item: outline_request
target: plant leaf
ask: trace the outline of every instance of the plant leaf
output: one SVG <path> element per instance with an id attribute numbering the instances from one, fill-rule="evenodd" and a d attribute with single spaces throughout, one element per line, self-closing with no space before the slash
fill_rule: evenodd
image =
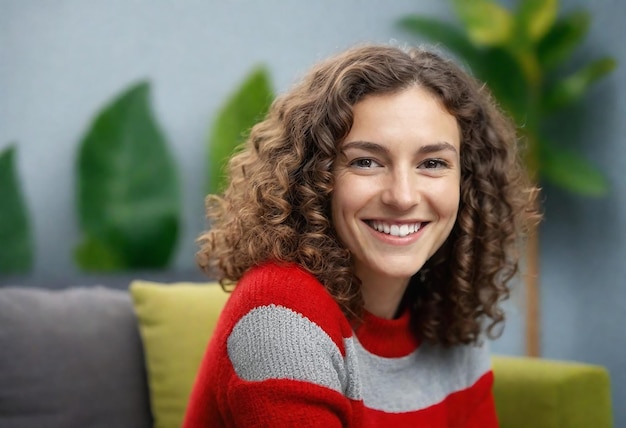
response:
<path id="1" fill-rule="evenodd" d="M 265 116 L 274 97 L 268 72 L 263 66 L 253 69 L 235 93 L 228 99 L 219 112 L 214 123 L 209 137 L 208 162 L 210 172 L 207 185 L 208 193 L 215 194 L 223 189 L 225 179 L 224 175 L 224 169 L 235 148 L 242 143 L 252 126 Z"/>
<path id="2" fill-rule="evenodd" d="M 518 11 L 515 15 L 517 23 L 518 32 L 523 32 L 530 42 L 535 42 L 541 39 L 551 28 L 555 21 L 558 9 L 558 0 L 521 0 Z"/>
<path id="3" fill-rule="evenodd" d="M 74 256 L 78 263 L 84 270 L 88 271 L 111 272 L 123 270 L 128 267 L 124 260 L 119 258 L 119 252 L 111 248 L 104 243 L 91 236 L 86 236 L 82 243 L 75 248 Z"/>
<path id="4" fill-rule="evenodd" d="M 497 48 L 491 48 L 486 51 L 476 72 L 479 79 L 486 83 L 489 88 L 500 105 L 508 112 L 518 125 L 523 125 L 528 121 L 530 91 L 521 68 L 515 60 L 507 51 Z"/>
<path id="5" fill-rule="evenodd" d="M 0 273 L 7 274 L 25 273 L 31 269 L 33 258 L 30 224 L 27 207 L 21 191 L 15 165 L 16 147 L 12 146 L 0 152 L 0 199 L 2 203 L 0 211 Z"/>
<path id="6" fill-rule="evenodd" d="M 553 111 L 567 106 L 580 100 L 588 89 L 590 85 L 616 68 L 616 61 L 610 57 L 606 57 L 601 59 L 594 61 L 565 78 L 559 81 L 551 88 L 547 89 L 543 103 L 544 111 Z"/>
<path id="7" fill-rule="evenodd" d="M 423 36 L 435 44 L 440 44 L 447 49 L 461 57 L 473 69 L 477 67 L 480 61 L 481 55 L 480 51 L 470 42 L 465 33 L 456 27 L 447 22 L 435 19 L 411 15 L 403 18 L 398 21 L 398 25 L 402 28 L 414 34 Z"/>
<path id="8" fill-rule="evenodd" d="M 475 44 L 479 46 L 504 46 L 511 38 L 513 34 L 514 22 L 512 14 L 506 9 L 493 1 L 487 0 L 452 0 L 456 13 L 460 20 L 465 26 L 470 40 Z"/>
<path id="9" fill-rule="evenodd" d="M 540 172 L 545 179 L 560 187 L 569 191 L 587 196 L 593 196 L 597 197 L 605 195 L 608 191 L 608 184 L 605 177 L 587 161 L 581 157 L 563 148 L 554 145 L 545 140 L 540 140 L 540 151 L 541 167 Z"/>
<path id="10" fill-rule="evenodd" d="M 180 196 L 177 174 L 174 161 L 168 150 L 167 143 L 152 114 L 149 104 L 150 85 L 146 82 L 141 82 L 129 88 L 98 114 L 80 145 L 77 164 L 78 182 L 78 215 L 85 240 L 77 250 L 77 261 L 82 268 L 90 270 L 111 270 L 109 260 L 117 260 L 115 267 L 128 269 L 159 268 L 166 266 L 171 257 L 177 238 L 180 213 Z M 100 261 L 96 258 L 103 252 L 94 250 L 94 246 L 100 249 L 105 248 L 112 255 Z"/>
<path id="11" fill-rule="evenodd" d="M 556 22 L 539 42 L 537 46 L 537 54 L 540 64 L 547 70 L 552 69 L 568 58 L 576 47 L 583 39 L 587 32 L 592 18 L 588 12 L 579 10 L 571 13 L 556 21 Z"/>

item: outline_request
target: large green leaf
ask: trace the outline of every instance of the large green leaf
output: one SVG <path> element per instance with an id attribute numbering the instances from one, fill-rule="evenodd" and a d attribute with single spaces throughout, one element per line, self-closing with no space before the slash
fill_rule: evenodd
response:
<path id="1" fill-rule="evenodd" d="M 476 69 L 480 65 L 481 51 L 468 40 L 467 35 L 455 26 L 447 22 L 436 19 L 411 15 L 403 18 L 398 21 L 398 25 L 402 28 L 416 35 L 422 36 L 434 43 L 443 45 L 443 47 L 456 54 L 465 61 L 466 61 L 472 70 Z"/>
<path id="2" fill-rule="evenodd" d="M 23 273 L 29 271 L 32 265 L 33 258 L 30 225 L 27 207 L 21 191 L 15 165 L 15 154 L 16 150 L 14 146 L 10 147 L 0 152 L 0 199 L 1 203 L 0 216 L 0 274 L 7 274 Z"/>
<path id="3" fill-rule="evenodd" d="M 547 180 L 560 187 L 572 192 L 588 196 L 602 196 L 606 194 L 608 190 L 608 184 L 604 176 L 586 160 L 572 152 L 560 147 L 556 146 L 545 140 L 542 140 L 540 145 L 541 171 L 542 176 Z"/>
<path id="4" fill-rule="evenodd" d="M 514 31 L 514 20 L 512 14 L 506 9 L 495 2 L 490 0 L 451 0 L 457 15 L 466 28 L 470 40 L 475 44 L 481 46 L 503 46 L 510 41 Z"/>
<path id="5" fill-rule="evenodd" d="M 555 21 L 558 9 L 558 0 L 522 0 L 519 5 L 518 11 L 515 15 L 517 24 L 518 32 L 523 33 L 530 42 L 535 42 L 541 39 L 550 29 Z"/>
<path id="6" fill-rule="evenodd" d="M 585 36 L 590 25 L 591 17 L 589 13 L 585 11 L 574 11 L 560 19 L 552 26 L 548 32 L 539 42 L 537 46 L 537 54 L 540 64 L 547 70 L 553 69 L 567 59 Z"/>
<path id="7" fill-rule="evenodd" d="M 152 114 L 149 103 L 150 87 L 147 82 L 141 82 L 128 89 L 99 113 L 81 142 L 77 164 L 78 214 L 85 241 L 76 249 L 76 262 L 85 270 L 100 271 L 166 267 L 171 257 L 177 240 L 180 212 L 180 193 L 176 167 L 165 140 Z"/>
<path id="8" fill-rule="evenodd" d="M 252 126 L 265 116 L 274 97 L 268 71 L 263 67 L 257 67 L 249 74 L 239 88 L 227 101 L 219 112 L 213 125 L 209 139 L 208 157 L 209 173 L 207 186 L 208 192 L 212 194 L 217 193 L 223 189 L 225 179 L 224 174 L 225 165 L 237 146 L 242 143 Z"/>
<path id="9" fill-rule="evenodd" d="M 498 48 L 492 48 L 485 51 L 481 62 L 477 67 L 476 73 L 479 78 L 486 83 L 502 107 L 510 114 L 517 124 L 522 125 L 527 123 L 529 118 L 528 115 L 533 113 L 529 109 L 530 98 L 532 94 L 521 68 L 512 56 L 505 50 Z"/>
<path id="10" fill-rule="evenodd" d="M 580 100 L 583 96 L 591 84 L 615 69 L 616 61 L 612 58 L 606 57 L 592 62 L 565 78 L 559 81 L 546 91 L 545 97 L 543 101 L 543 107 L 547 112 L 556 110 L 570 105 Z"/>

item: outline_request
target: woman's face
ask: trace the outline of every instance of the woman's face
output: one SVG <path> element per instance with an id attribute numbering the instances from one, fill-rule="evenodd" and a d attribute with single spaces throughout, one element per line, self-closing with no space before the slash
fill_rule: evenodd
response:
<path id="1" fill-rule="evenodd" d="M 408 281 L 441 246 L 448 237 L 457 217 L 460 187 L 460 133 L 456 119 L 448 113 L 438 99 L 422 88 L 413 86 L 398 93 L 368 96 L 354 106 L 354 123 L 348 135 L 342 143 L 334 172 L 335 182 L 331 203 L 333 224 L 341 240 L 353 256 L 355 272 L 364 286 L 391 287 L 395 284 L 406 286 Z"/>

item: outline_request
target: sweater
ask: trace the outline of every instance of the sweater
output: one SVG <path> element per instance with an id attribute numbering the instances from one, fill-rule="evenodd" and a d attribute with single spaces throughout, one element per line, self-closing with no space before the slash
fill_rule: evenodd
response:
<path id="1" fill-rule="evenodd" d="M 183 426 L 187 428 L 214 427 L 445 427 L 489 428 L 498 427 L 492 392 L 493 377 L 488 350 L 483 346 L 463 345 L 446 348 L 419 342 L 411 332 L 409 311 L 395 320 L 386 320 L 367 313 L 355 331 L 331 295 L 315 277 L 298 267 L 268 263 L 251 269 L 241 279 L 223 309 L 201 364 L 190 398 Z"/>

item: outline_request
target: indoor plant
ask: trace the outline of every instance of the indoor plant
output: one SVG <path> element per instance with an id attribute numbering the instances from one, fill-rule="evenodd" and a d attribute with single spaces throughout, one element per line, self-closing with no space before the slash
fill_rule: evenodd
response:
<path id="1" fill-rule="evenodd" d="M 604 195 L 609 187 L 606 180 L 592 165 L 569 148 L 565 141 L 559 141 L 559 135 L 549 132 L 558 113 L 581 102 L 590 85 L 613 70 L 616 65 L 612 58 L 606 57 L 592 60 L 570 72 L 569 66 L 572 55 L 587 33 L 591 18 L 589 12 L 577 10 L 558 17 L 558 0 L 518 0 L 513 11 L 496 2 L 488 0 L 449 0 L 460 25 L 424 16 L 408 16 L 401 19 L 399 25 L 410 32 L 427 38 L 456 54 L 480 80 L 485 82 L 497 100 L 518 125 L 524 147 L 525 161 L 531 177 L 538 183 L 548 181 L 559 187 L 582 195 L 593 196 Z M 531 226 L 528 244 L 527 271 L 527 354 L 539 355 L 538 252 L 537 228 Z"/>

